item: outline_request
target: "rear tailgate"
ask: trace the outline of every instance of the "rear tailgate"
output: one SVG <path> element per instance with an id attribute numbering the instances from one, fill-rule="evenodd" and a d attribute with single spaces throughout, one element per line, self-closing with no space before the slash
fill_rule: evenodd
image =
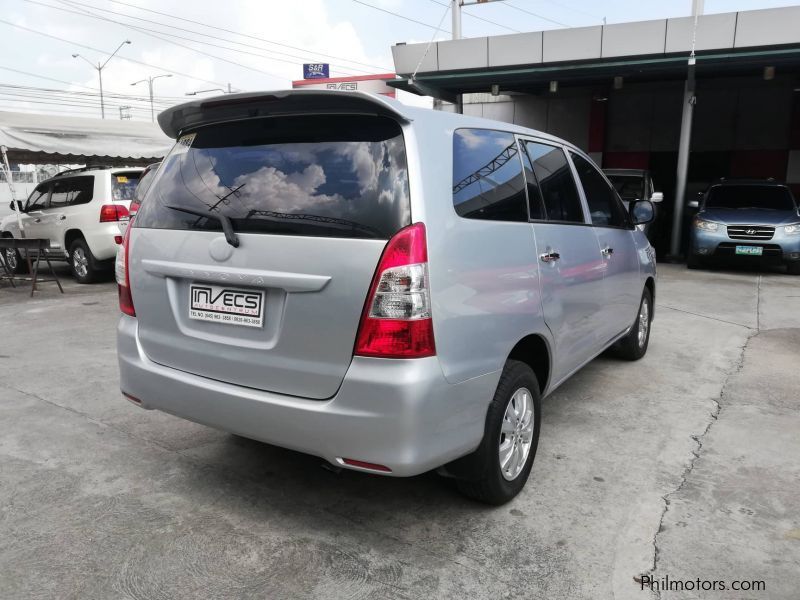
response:
<path id="1" fill-rule="evenodd" d="M 202 127 L 183 135 L 163 163 L 133 224 L 130 252 L 131 290 L 139 323 L 139 339 L 145 353 L 153 361 L 177 369 L 244 386 L 319 400 L 335 394 L 350 363 L 360 316 L 377 263 L 388 238 L 410 221 L 405 149 L 400 126 L 390 118 L 373 116 L 306 115 L 299 117 L 258 118 Z M 240 246 L 232 246 L 221 231 L 220 216 L 230 218 Z"/>

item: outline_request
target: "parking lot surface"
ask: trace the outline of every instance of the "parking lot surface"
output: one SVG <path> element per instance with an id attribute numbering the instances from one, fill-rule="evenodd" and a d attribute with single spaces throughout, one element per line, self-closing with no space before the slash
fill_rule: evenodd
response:
<path id="1" fill-rule="evenodd" d="M 131 405 L 120 396 L 115 352 L 116 290 L 112 282 L 81 287 L 68 280 L 62 297 L 50 283 L 33 299 L 0 283 L 0 598 L 537 598 L 560 599 L 650 598 L 637 581 L 642 574 L 674 580 L 763 581 L 766 591 L 661 593 L 661 598 L 798 598 L 800 563 L 800 369 L 800 279 L 777 272 L 687 271 L 683 266 L 661 265 L 650 349 L 643 361 L 631 363 L 600 356 L 544 401 L 541 440 L 530 481 L 517 500 L 495 509 L 470 502 L 434 474 L 400 480 L 322 469 L 320 459 L 279 449 Z"/>

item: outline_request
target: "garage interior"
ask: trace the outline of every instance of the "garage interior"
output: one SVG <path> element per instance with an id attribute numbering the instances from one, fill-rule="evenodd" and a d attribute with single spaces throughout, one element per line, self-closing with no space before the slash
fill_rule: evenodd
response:
<path id="1" fill-rule="evenodd" d="M 709 15 L 690 17 L 435 42 L 431 44 L 398 44 L 392 47 L 396 69 L 402 78 L 390 84 L 400 89 L 434 96 L 442 110 L 456 110 L 459 101 L 464 113 L 518 124 L 560 136 L 587 151 L 602 168 L 650 169 L 657 190 L 664 193 L 655 245 L 660 257 L 668 252 L 676 191 L 676 177 L 684 100 L 689 58 L 694 43 L 696 55 L 694 103 L 685 201 L 691 200 L 717 178 L 771 178 L 789 183 L 796 197 L 800 196 L 800 26 L 800 6 Z M 682 219 L 686 228 L 691 214 Z"/>

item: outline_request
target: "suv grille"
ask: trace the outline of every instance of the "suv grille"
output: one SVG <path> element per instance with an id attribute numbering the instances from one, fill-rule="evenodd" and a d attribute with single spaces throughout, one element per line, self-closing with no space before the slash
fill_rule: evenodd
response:
<path id="1" fill-rule="evenodd" d="M 764 241 L 772 239 L 775 231 L 775 227 L 751 225 L 736 225 L 726 227 L 729 238 L 737 240 L 745 240 Z"/>

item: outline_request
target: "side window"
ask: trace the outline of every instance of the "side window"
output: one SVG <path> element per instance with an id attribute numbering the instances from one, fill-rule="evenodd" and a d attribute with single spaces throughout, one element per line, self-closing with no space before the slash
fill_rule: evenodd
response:
<path id="1" fill-rule="evenodd" d="M 483 220 L 528 222 L 528 214 L 524 180 L 516 140 L 513 134 L 498 131 L 474 129 L 459 129 L 454 132 L 453 161 L 453 201 L 456 212 L 462 217 Z"/>
<path id="2" fill-rule="evenodd" d="M 581 223 L 585 221 L 581 204 L 576 186 L 564 151 L 560 148 L 544 144 L 529 141 L 524 143 L 526 151 L 532 163 L 543 202 L 547 219 L 556 221 Z"/>
<path id="3" fill-rule="evenodd" d="M 29 198 L 26 204 L 25 210 L 28 211 L 41 210 L 46 208 L 49 193 L 50 183 L 43 183 L 36 187 L 34 191 Z"/>
<path id="4" fill-rule="evenodd" d="M 546 215 L 539 185 L 534 172 L 532 163 L 527 151 L 523 147 L 522 156 L 522 160 L 528 195 L 529 211 L 529 216 L 531 220 L 546 220 Z"/>
<path id="5" fill-rule="evenodd" d="M 71 188 L 73 192 L 69 201 L 70 205 L 88 204 L 93 198 L 94 188 L 94 177 L 91 176 L 73 177 Z"/>
<path id="6" fill-rule="evenodd" d="M 53 182 L 52 187 L 52 191 L 49 208 L 62 208 L 68 205 L 72 190 L 72 179 L 64 179 Z"/>
<path id="7" fill-rule="evenodd" d="M 93 197 L 94 179 L 92 176 L 82 176 L 80 177 L 72 177 L 56 181 L 52 183 L 53 188 L 49 208 L 61 208 L 73 205 L 85 204 L 91 201 Z"/>
<path id="8" fill-rule="evenodd" d="M 622 227 L 627 225 L 627 220 L 614 190 L 606 181 L 594 165 L 589 161 L 577 154 L 571 153 L 572 158 L 585 194 L 593 225 L 603 226 Z"/>

